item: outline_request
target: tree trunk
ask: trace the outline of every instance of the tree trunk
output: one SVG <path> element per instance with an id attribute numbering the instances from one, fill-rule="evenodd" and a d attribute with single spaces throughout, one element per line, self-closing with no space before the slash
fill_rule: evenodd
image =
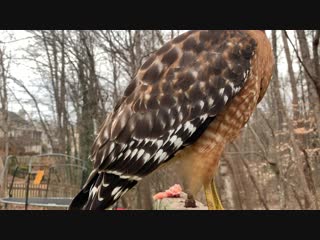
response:
<path id="1" fill-rule="evenodd" d="M 315 73 L 318 83 L 317 85 L 319 85 L 320 77 L 320 64 L 318 50 L 319 46 L 320 34 L 320 30 L 316 30 L 316 32 L 313 41 L 313 58 Z"/>
<path id="2" fill-rule="evenodd" d="M 235 198 L 234 194 L 235 192 L 234 186 L 233 185 L 232 176 L 230 173 L 230 171 L 226 162 L 225 157 L 224 158 L 224 159 L 220 161 L 219 172 L 219 178 L 221 183 L 219 189 L 221 189 L 220 192 L 224 191 L 224 194 L 220 194 L 221 196 L 221 200 L 223 204 L 223 206 L 227 209 L 235 209 L 236 205 L 234 200 Z"/>
<path id="3" fill-rule="evenodd" d="M 285 122 L 284 119 L 285 110 L 283 102 L 281 97 L 280 90 L 280 84 L 278 76 L 278 60 L 277 47 L 277 43 L 276 30 L 272 30 L 272 40 L 273 52 L 275 60 L 275 64 L 272 81 L 271 81 L 274 86 L 273 90 L 275 98 L 277 109 L 279 115 L 278 122 L 278 129 L 276 130 L 282 130 L 282 124 Z"/>
<path id="4" fill-rule="evenodd" d="M 81 159 L 87 162 L 87 166 L 90 171 L 91 169 L 91 165 L 88 158 L 90 154 L 91 148 L 94 138 L 94 130 L 92 114 L 90 109 L 91 109 L 88 91 L 88 84 L 85 78 L 85 70 L 82 62 L 79 62 L 78 65 L 79 72 L 78 75 L 79 80 L 82 99 L 81 115 L 79 121 L 78 120 L 79 134 L 79 153 L 80 159 Z"/>
<path id="5" fill-rule="evenodd" d="M 298 99 L 297 82 L 294 73 L 293 69 L 291 56 L 289 48 L 287 39 L 285 35 L 285 33 L 282 29 L 282 39 L 284 44 L 284 48 L 287 61 L 288 70 L 290 83 L 291 84 L 292 98 L 292 103 L 293 117 L 294 123 L 296 123 L 299 117 Z"/>
<path id="6" fill-rule="evenodd" d="M 300 47 L 301 56 L 303 63 L 301 63 L 305 66 L 303 68 L 304 74 L 308 84 L 309 90 L 310 107 L 314 114 L 316 118 L 317 127 L 320 128 L 320 81 L 317 81 L 316 77 L 315 76 L 309 49 L 306 37 L 305 32 L 304 30 L 297 30 L 296 32 L 297 34 Z"/>
<path id="7" fill-rule="evenodd" d="M 231 158 L 230 160 L 228 157 L 224 156 L 224 159 L 226 163 L 230 170 L 231 175 L 233 179 L 233 183 L 235 191 L 235 200 L 236 198 L 235 205 L 235 209 L 238 209 L 243 210 L 243 202 L 241 196 L 241 189 L 242 191 L 241 181 L 239 178 L 239 174 L 237 174 L 234 164 L 234 163 Z"/>
<path id="8" fill-rule="evenodd" d="M 0 155 L 0 159 L 1 163 L 0 166 L 0 195 L 3 188 L 3 170 L 4 172 L 3 166 L 5 165 L 5 161 L 9 154 L 9 135 L 8 108 L 8 104 L 7 83 L 7 76 L 6 74 L 7 70 L 5 67 L 4 50 L 0 48 L 0 100 L 1 106 L 0 111 L 1 115 L 0 122 L 1 123 L 0 127 L 0 131 L 3 131 L 3 135 L 4 145 L 3 147 L 4 151 L 4 155 L 2 160 Z"/>

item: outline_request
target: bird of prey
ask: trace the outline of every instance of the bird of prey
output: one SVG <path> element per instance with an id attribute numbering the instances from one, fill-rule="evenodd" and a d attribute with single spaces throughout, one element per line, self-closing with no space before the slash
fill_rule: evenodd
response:
<path id="1" fill-rule="evenodd" d="M 115 202 L 142 179 L 165 163 L 180 159 L 182 164 L 182 171 L 187 178 L 186 189 L 188 196 L 186 206 L 191 208 L 194 204 L 194 196 L 200 188 L 204 186 L 209 209 L 223 209 L 212 180 L 221 156 L 226 144 L 238 135 L 265 94 L 271 78 L 274 61 L 270 43 L 265 34 L 264 30 L 199 30 L 185 32 L 168 42 L 149 57 L 139 69 L 112 112 L 106 119 L 92 147 L 91 159 L 94 163 L 94 168 L 82 189 L 74 199 L 69 207 L 70 210 L 102 210 L 110 208 Z"/>

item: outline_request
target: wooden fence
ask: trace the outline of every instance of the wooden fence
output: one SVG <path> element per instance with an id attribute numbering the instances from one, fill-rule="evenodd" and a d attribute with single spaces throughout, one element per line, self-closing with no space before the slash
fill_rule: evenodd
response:
<path id="1" fill-rule="evenodd" d="M 74 197 L 80 189 L 78 186 L 62 185 L 51 185 L 50 183 L 49 188 L 48 188 L 47 184 L 40 184 L 38 185 L 30 183 L 29 186 L 29 198 L 40 197 L 38 198 L 53 197 Z M 26 194 L 27 187 L 25 183 L 14 183 L 12 187 L 11 193 L 11 197 L 18 198 L 25 198 Z M 10 188 L 10 185 L 8 185 L 8 192 Z"/>
<path id="2" fill-rule="evenodd" d="M 45 197 L 46 195 L 47 188 L 47 184 L 41 184 L 37 185 L 33 184 L 29 184 L 29 198 L 34 197 Z M 19 198 L 23 198 L 26 196 L 26 192 L 27 188 L 25 183 L 14 183 L 12 187 L 11 193 L 11 197 Z M 8 187 L 8 192 L 10 188 L 10 184 Z"/>

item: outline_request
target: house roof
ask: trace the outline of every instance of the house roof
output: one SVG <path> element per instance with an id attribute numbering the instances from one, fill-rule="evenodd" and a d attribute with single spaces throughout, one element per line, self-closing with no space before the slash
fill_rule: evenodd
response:
<path id="1" fill-rule="evenodd" d="M 27 127 L 31 127 L 32 125 L 31 123 L 27 121 L 22 117 L 20 116 L 16 113 L 9 111 L 8 113 L 8 117 L 9 123 L 10 125 L 14 124 L 15 125 Z M 2 116 L 2 112 L 0 112 L 0 116 Z"/>

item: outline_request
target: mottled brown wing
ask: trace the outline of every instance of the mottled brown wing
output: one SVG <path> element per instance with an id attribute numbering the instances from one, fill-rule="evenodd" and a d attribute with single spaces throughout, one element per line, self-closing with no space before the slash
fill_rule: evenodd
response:
<path id="1" fill-rule="evenodd" d="M 108 117 L 94 143 L 91 157 L 94 162 L 94 170 L 86 185 L 91 185 L 91 192 L 99 192 L 98 196 L 94 197 L 95 194 L 90 194 L 91 201 L 97 201 L 107 195 L 115 201 L 130 187 L 143 177 L 171 158 L 182 147 L 193 142 L 200 136 L 207 126 L 223 108 L 243 87 L 250 71 L 250 60 L 253 56 L 256 45 L 255 41 L 242 31 L 190 31 L 179 36 L 165 45 L 148 59 L 137 72 L 136 76 L 125 91 L 124 96 L 117 105 L 113 114 Z M 109 177 L 95 176 L 106 172 Z M 115 176 L 120 182 L 114 185 Z"/>

